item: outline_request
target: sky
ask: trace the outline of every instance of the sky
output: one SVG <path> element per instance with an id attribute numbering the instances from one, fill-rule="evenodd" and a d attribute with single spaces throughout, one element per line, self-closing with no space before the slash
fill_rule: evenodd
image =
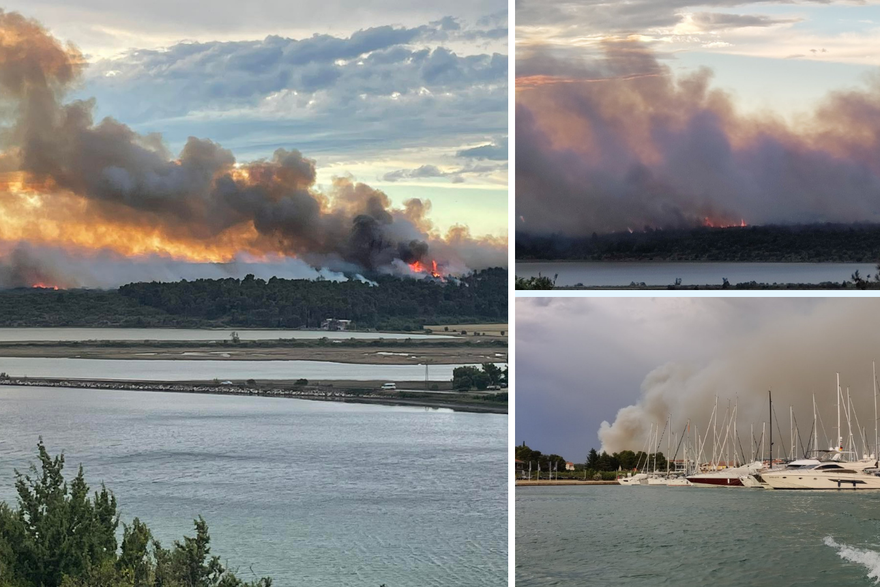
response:
<path id="1" fill-rule="evenodd" d="M 859 157 L 858 151 L 875 151 L 880 127 L 875 116 L 880 100 L 880 5 L 873 1 L 773 2 L 710 1 L 697 4 L 688 0 L 624 2 L 518 0 L 516 26 L 517 180 L 517 215 L 523 217 L 516 230 L 576 235 L 624 230 L 629 226 L 659 228 L 733 224 L 742 218 L 750 224 L 880 221 L 880 171 L 875 164 Z"/>
<path id="2" fill-rule="evenodd" d="M 243 5 L 231 2 L 114 2 L 87 0 L 75 4 L 47 0 L 11 1 L 4 6 L 7 15 L 17 11 L 43 28 L 43 36 L 68 49 L 75 72 L 51 89 L 59 118 L 67 104 L 82 103 L 95 129 L 108 117 L 135 133 L 133 141 L 153 152 L 161 149 L 171 163 L 184 151 L 191 137 L 219 145 L 230 152 L 235 166 L 273 160 L 278 149 L 299 152 L 315 170 L 308 189 L 316 202 L 339 196 L 339 180 L 381 192 L 386 213 L 408 209 L 407 201 L 419 200 L 418 240 L 451 242 L 450 229 L 458 235 L 465 226 L 472 240 L 486 239 L 499 251 L 507 236 L 507 113 L 508 109 L 507 4 L 502 0 L 454 1 L 431 7 L 395 0 L 364 3 L 347 0 L 327 0 L 317 11 L 279 0 L 260 0 Z M 32 176 L 12 183 L 18 189 L 46 181 L 46 176 L 27 170 Z M 259 246 L 255 253 L 290 254 L 284 247 Z M 156 246 L 154 253 L 173 257 L 182 247 Z M 218 255 L 197 254 L 191 260 L 214 261 Z M 7 141 L 6 153 L 20 147 Z M 55 244 L 67 249 L 80 242 Z M 0 240 L 14 241 L 7 230 Z M 6 112 L 21 111 L 15 103 Z"/>
<path id="3" fill-rule="evenodd" d="M 819 438 L 832 437 L 835 425 L 835 373 L 840 372 L 842 388 L 849 387 L 859 422 L 873 442 L 872 362 L 879 358 L 880 336 L 869 324 L 880 307 L 880 300 L 863 298 L 516 298 L 516 374 L 517 382 L 516 441 L 547 454 L 555 453 L 575 462 L 583 462 L 590 448 L 642 450 L 652 424 L 664 427 L 669 414 L 678 434 L 689 419 L 704 435 L 716 395 L 722 410 L 738 401 L 738 428 L 746 447 L 750 423 L 758 429 L 767 418 L 767 390 L 771 390 L 786 444 L 789 433 L 789 405 L 793 406 L 802 437 L 808 437 L 812 424 L 812 394 L 815 394 L 821 419 Z"/>

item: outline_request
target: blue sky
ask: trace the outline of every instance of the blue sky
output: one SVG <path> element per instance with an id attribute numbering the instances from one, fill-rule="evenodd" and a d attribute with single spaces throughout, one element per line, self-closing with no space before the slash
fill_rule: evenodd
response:
<path id="1" fill-rule="evenodd" d="M 367 6 L 348 0 L 329 0 L 317 11 L 277 0 L 250 1 L 245 8 L 234 2 L 110 2 L 91 0 L 71 4 L 48 0 L 6 3 L 6 8 L 39 20 L 53 35 L 76 45 L 90 62 L 74 98 L 96 98 L 96 117 L 112 116 L 141 133 L 160 133 L 173 153 L 178 152 L 190 135 L 213 140 L 232 150 L 239 162 L 271 157 L 276 148 L 297 149 L 317 162 L 319 187 L 328 186 L 334 176 L 351 176 L 386 192 L 397 206 L 413 196 L 432 200 L 431 218 L 441 232 L 457 223 L 469 224 L 473 234 L 507 235 L 507 30 L 506 1 L 492 0 L 461 1 L 426 7 L 398 1 L 379 0 Z"/>

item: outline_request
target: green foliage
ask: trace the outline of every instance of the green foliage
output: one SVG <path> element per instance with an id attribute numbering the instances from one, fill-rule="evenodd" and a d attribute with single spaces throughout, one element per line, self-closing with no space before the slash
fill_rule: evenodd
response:
<path id="1" fill-rule="evenodd" d="M 455 390 L 464 391 L 475 389 L 482 391 L 486 390 L 491 386 L 499 387 L 507 385 L 507 381 L 508 369 L 506 365 L 503 370 L 493 363 L 483 363 L 481 367 L 465 366 L 453 369 L 453 374 L 452 385 Z"/>
<path id="2" fill-rule="evenodd" d="M 0 502 L 0 587 L 271 587 L 272 579 L 264 578 L 252 583 L 243 582 L 221 564 L 220 557 L 210 555 L 208 526 L 201 517 L 194 521 L 196 535 L 174 543 L 173 549 L 165 549 L 154 539 L 148 527 L 135 517 L 130 526 L 124 525 L 121 545 L 117 545 L 116 532 L 119 522 L 116 499 L 104 486 L 90 497 L 81 466 L 74 480 L 67 484 L 63 476 L 64 456 L 50 457 L 41 440 L 38 445 L 39 468 L 33 464 L 26 475 L 16 472 L 17 510 Z"/>
<path id="3" fill-rule="evenodd" d="M 539 466 L 541 470 L 545 472 L 550 470 L 554 463 L 557 471 L 565 471 L 566 460 L 557 454 L 545 455 L 539 451 L 531 449 L 523 443 L 523 444 L 516 447 L 515 454 L 516 458 L 525 462 L 527 469 L 530 462 L 532 465 L 532 470 L 535 474 Z"/>
<path id="4" fill-rule="evenodd" d="M 545 277 L 540 274 L 536 277 L 531 277 L 525 278 L 515 277 L 515 289 L 520 290 L 549 290 L 554 289 L 558 274 L 553 277 L 552 281 L 549 277 Z"/>

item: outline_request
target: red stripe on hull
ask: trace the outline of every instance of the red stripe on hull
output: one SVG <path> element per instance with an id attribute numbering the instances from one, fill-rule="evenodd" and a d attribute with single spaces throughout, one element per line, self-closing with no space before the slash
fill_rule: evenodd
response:
<path id="1" fill-rule="evenodd" d="M 743 484 L 739 478 L 727 477 L 703 477 L 696 476 L 687 478 L 689 482 L 699 485 L 708 485 L 726 487 L 742 487 Z"/>

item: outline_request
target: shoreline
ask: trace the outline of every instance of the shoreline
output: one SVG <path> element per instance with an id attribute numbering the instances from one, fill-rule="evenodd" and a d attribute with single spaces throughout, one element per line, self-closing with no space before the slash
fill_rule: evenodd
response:
<path id="1" fill-rule="evenodd" d="M 617 481 L 576 480 L 562 479 L 564 480 L 515 480 L 515 487 L 526 486 L 564 486 L 587 485 L 620 485 Z"/>
<path id="2" fill-rule="evenodd" d="M 284 387 L 284 382 L 257 383 L 252 387 L 240 382 L 227 385 L 204 382 L 172 382 L 102 379 L 42 378 L 25 378 L 9 377 L 0 380 L 0 386 L 19 387 L 49 387 L 69 389 L 92 389 L 122 391 L 179 393 L 272 397 L 307 400 L 434 408 L 443 408 L 463 412 L 500 414 L 507 415 L 508 407 L 506 402 L 495 405 L 487 401 L 472 400 L 468 394 L 457 394 L 453 397 L 446 398 L 424 391 L 424 397 L 412 397 L 418 395 L 413 391 L 402 397 L 375 391 L 380 383 L 367 381 L 346 383 L 360 384 L 370 388 L 335 388 L 331 385 L 319 386 Z M 407 393 L 406 389 L 394 393 Z"/>

